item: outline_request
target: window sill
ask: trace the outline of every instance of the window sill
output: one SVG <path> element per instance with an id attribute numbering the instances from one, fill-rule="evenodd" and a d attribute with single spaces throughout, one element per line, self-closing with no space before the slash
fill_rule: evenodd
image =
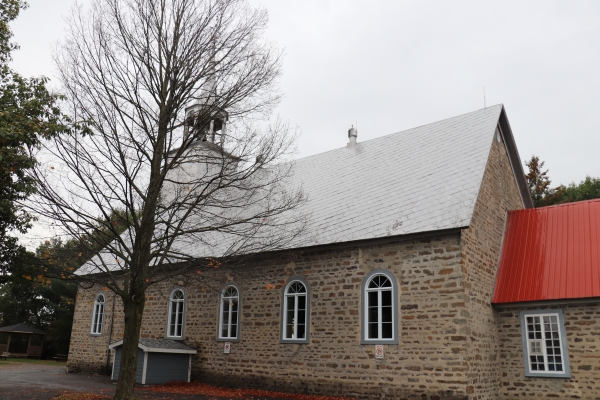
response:
<path id="1" fill-rule="evenodd" d="M 369 339 L 361 339 L 361 345 L 398 345 L 400 340 L 396 339 L 377 340 Z"/>
<path id="2" fill-rule="evenodd" d="M 529 378 L 548 378 L 567 379 L 571 379 L 571 374 L 569 373 L 558 374 L 548 373 L 535 373 L 527 372 L 526 371 L 525 376 Z"/>
<path id="3" fill-rule="evenodd" d="M 217 338 L 216 341 L 219 342 L 225 342 L 238 343 L 240 342 L 240 338 Z"/>
<path id="4" fill-rule="evenodd" d="M 98 337 L 102 336 L 102 333 L 89 333 L 89 336 L 94 337 Z"/>

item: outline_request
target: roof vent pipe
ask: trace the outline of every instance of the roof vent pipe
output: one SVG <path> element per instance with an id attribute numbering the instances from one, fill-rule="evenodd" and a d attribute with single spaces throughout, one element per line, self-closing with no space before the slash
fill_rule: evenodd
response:
<path id="1" fill-rule="evenodd" d="M 348 136 L 349 138 L 348 147 L 353 147 L 357 142 L 357 129 L 352 126 L 351 129 L 348 130 Z"/>

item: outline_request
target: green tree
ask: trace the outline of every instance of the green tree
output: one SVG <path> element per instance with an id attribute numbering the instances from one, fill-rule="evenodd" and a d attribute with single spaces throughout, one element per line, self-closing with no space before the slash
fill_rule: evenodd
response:
<path id="1" fill-rule="evenodd" d="M 47 332 L 44 349 L 43 357 L 60 353 L 64 354 L 68 353 L 69 343 L 74 309 L 76 290 L 76 283 L 48 277 L 46 265 L 50 254 L 53 258 L 57 252 L 63 260 L 74 260 L 77 254 L 69 243 L 65 244 L 59 240 L 53 240 L 38 247 L 36 254 L 21 249 L 18 256 L 12 259 L 9 274 L 0 277 L 0 325 L 10 325 L 24 322 Z M 76 265 L 71 261 L 63 267 L 67 265 Z M 62 263 L 57 259 L 54 263 Z"/>
<path id="2" fill-rule="evenodd" d="M 547 206 L 559 203 L 563 194 L 564 190 L 562 186 L 551 188 L 551 181 L 548 176 L 548 169 L 544 170 L 543 169 L 545 163 L 539 160 L 539 157 L 533 155 L 529 161 L 525 163 L 528 169 L 526 176 L 529 188 L 533 201 L 535 207 Z"/>
<path id="3" fill-rule="evenodd" d="M 69 120 L 61 114 L 58 104 L 61 97 L 48 91 L 46 87 L 47 78 L 24 78 L 8 67 L 8 63 L 11 59 L 11 52 L 18 47 L 11 42 L 12 34 L 9 25 L 27 5 L 22 0 L 0 0 L 0 269 L 5 270 L 14 259 L 21 256 L 23 251 L 14 235 L 17 232 L 24 233 L 30 226 L 31 218 L 21 203 L 36 190 L 35 181 L 28 173 L 37 164 L 33 153 L 39 146 L 41 140 L 69 131 L 68 125 Z"/>
<path id="4" fill-rule="evenodd" d="M 572 202 L 596 199 L 600 198 L 600 178 L 595 178 L 588 176 L 578 184 L 572 183 L 566 187 L 562 185 L 562 194 L 560 200 L 561 203 Z"/>
<path id="5" fill-rule="evenodd" d="M 114 239 L 112 233 L 104 229 L 100 218 L 98 218 L 97 229 L 90 234 L 81 236 L 79 240 L 71 239 L 64 241 L 58 238 L 47 241 L 39 246 L 34 254 L 22 248 L 13 259 L 5 275 L 0 276 L 0 326 L 16 324 L 23 322 L 47 332 L 43 356 L 51 356 L 58 353 L 68 354 L 77 286 L 76 280 L 70 279 L 72 273 L 104 247 L 106 243 Z M 112 226 L 116 227 L 116 233 L 121 234 L 128 226 L 123 212 L 117 211 L 110 216 Z"/>

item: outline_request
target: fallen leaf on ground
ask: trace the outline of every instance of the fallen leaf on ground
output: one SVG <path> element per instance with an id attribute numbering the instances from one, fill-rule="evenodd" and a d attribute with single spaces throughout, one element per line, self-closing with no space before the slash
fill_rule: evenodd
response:
<path id="1" fill-rule="evenodd" d="M 139 388 L 139 390 L 146 390 L 154 392 L 158 392 L 178 394 L 196 394 L 208 396 L 247 399 L 253 397 L 268 397 L 285 399 L 304 400 L 345 400 L 348 398 L 329 396 L 324 396 L 301 394 L 294 394 L 288 393 L 254 389 L 237 389 L 223 388 L 209 385 L 205 383 L 197 382 L 192 382 L 175 381 L 164 384 L 151 386 L 144 388 Z"/>

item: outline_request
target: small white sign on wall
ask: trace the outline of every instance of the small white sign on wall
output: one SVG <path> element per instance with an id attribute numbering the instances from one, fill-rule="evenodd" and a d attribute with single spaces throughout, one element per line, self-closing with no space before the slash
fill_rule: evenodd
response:
<path id="1" fill-rule="evenodd" d="M 375 345 L 375 358 L 378 359 L 383 359 L 384 357 L 384 346 L 382 345 Z"/>
<path id="2" fill-rule="evenodd" d="M 225 342 L 224 345 L 224 352 L 225 354 L 229 354 L 231 349 L 231 342 Z"/>

